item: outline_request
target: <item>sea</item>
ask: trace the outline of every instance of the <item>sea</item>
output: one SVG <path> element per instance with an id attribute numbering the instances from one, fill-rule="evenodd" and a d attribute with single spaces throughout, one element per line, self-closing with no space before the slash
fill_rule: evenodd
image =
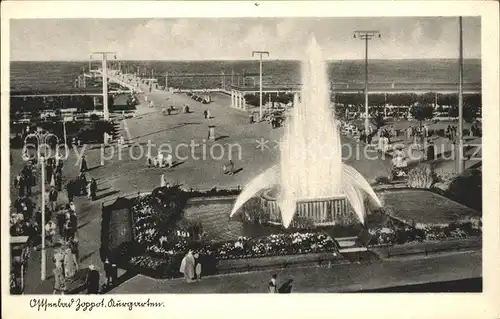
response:
<path id="1" fill-rule="evenodd" d="M 109 61 L 109 67 L 117 68 L 120 63 L 122 71 L 137 72 L 150 78 L 154 69 L 154 77 L 158 79 L 159 85 L 165 85 L 165 75 L 168 71 L 168 86 L 178 88 L 214 88 L 221 87 L 222 83 L 221 74 L 224 73 L 225 85 L 258 85 L 258 76 L 244 78 L 241 74 L 259 74 L 259 60 L 235 61 Z M 10 66 L 10 86 L 11 92 L 35 91 L 40 92 L 63 92 L 74 89 L 74 81 L 77 76 L 89 68 L 89 61 L 53 61 L 47 62 L 11 61 Z M 369 79 L 371 83 L 393 82 L 398 83 L 458 83 L 458 61 L 454 59 L 416 59 L 414 60 L 370 60 L 368 69 Z M 300 83 L 300 61 L 282 60 L 263 60 L 263 85 L 277 85 L 286 86 Z M 328 72 L 330 82 L 337 83 L 360 83 L 364 81 L 365 71 L 364 60 L 338 60 L 327 62 Z M 481 83 L 481 59 L 465 59 L 464 64 L 464 82 L 473 83 Z M 191 74 L 213 74 L 213 76 L 195 77 L 185 76 Z M 99 61 L 93 61 L 92 68 L 99 68 Z"/>

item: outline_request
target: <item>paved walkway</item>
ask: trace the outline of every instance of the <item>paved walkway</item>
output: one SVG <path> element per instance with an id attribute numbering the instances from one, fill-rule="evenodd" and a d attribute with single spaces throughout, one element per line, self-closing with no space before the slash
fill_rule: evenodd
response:
<path id="1" fill-rule="evenodd" d="M 286 269 L 223 275 L 207 277 L 196 283 L 186 283 L 183 279 L 163 280 L 158 280 L 140 275 L 135 277 L 124 283 L 110 292 L 118 294 L 155 293 L 266 293 L 267 284 L 272 274 L 278 274 L 278 285 L 282 284 L 288 280 L 293 280 L 293 292 L 308 293 L 347 292 L 378 289 L 394 286 L 399 286 L 477 278 L 482 276 L 481 251 L 451 253 L 429 256 L 416 256 L 405 258 L 398 258 L 365 264 L 350 264 L 336 265 L 331 268 L 321 267 L 293 268 Z"/>
<path id="2" fill-rule="evenodd" d="M 98 183 L 98 200 L 93 202 L 84 197 L 75 199 L 79 226 L 78 235 L 80 242 L 81 269 L 93 263 L 102 271 L 103 266 L 99 258 L 101 215 L 101 203 L 121 195 L 151 190 L 160 185 L 160 177 L 162 173 L 170 183 L 180 183 L 187 187 L 200 188 L 218 188 L 243 186 L 263 170 L 277 163 L 279 158 L 279 150 L 274 142 L 279 140 L 283 132 L 283 128 L 273 130 L 268 123 L 249 124 L 247 112 L 230 108 L 230 97 L 222 94 L 213 94 L 213 103 L 204 105 L 191 99 L 185 94 L 174 94 L 164 91 L 154 90 L 147 96 L 154 101 L 155 108 L 146 107 L 144 95 L 141 95 L 136 117 L 120 122 L 121 132 L 125 138 L 133 140 L 134 147 L 123 148 L 120 153 L 115 145 L 104 150 L 106 159 L 101 167 L 101 147 L 78 149 L 79 153 L 84 152 L 90 170 L 88 178 L 95 178 Z M 40 252 L 33 252 L 29 262 L 26 280 L 26 293 L 50 293 L 52 284 L 52 252 L 50 247 L 47 251 L 47 266 L 48 280 L 40 283 Z M 157 145 L 164 144 L 165 149 L 179 147 L 179 153 L 187 159 L 174 158 L 176 165 L 173 169 L 147 168 L 145 157 L 140 157 L 140 147 L 145 152 L 147 142 Z M 389 160 L 370 160 L 362 158 L 347 160 L 370 181 L 387 172 L 390 167 Z M 79 165 L 77 153 L 72 152 L 66 162 L 63 170 L 64 184 L 77 176 Z M 238 173 L 232 176 L 222 174 L 221 169 L 223 164 L 228 161 L 228 155 L 231 145 L 236 169 L 241 169 Z M 23 164 L 20 150 L 11 150 L 14 159 L 11 169 L 11 181 L 21 169 Z M 162 108 L 172 105 L 178 110 L 182 110 L 183 104 L 189 104 L 191 111 L 190 115 L 177 112 L 169 116 L 161 114 Z M 215 125 L 216 141 L 206 141 L 209 125 Z M 192 142 L 200 145 L 193 154 L 185 145 Z M 36 203 L 40 203 L 39 188 L 35 188 L 33 198 Z M 203 113 L 204 109 L 209 109 L 212 116 L 211 120 L 204 119 Z M 59 199 L 61 204 L 66 204 L 66 193 L 62 192 Z M 258 143 L 262 139 L 268 142 L 266 147 L 260 149 Z M 354 147 L 358 144 L 350 140 L 343 139 Z M 11 189 L 11 199 L 16 198 L 15 190 Z M 156 155 L 157 148 L 152 148 L 152 155 Z M 214 154 L 210 156 L 211 147 Z"/>

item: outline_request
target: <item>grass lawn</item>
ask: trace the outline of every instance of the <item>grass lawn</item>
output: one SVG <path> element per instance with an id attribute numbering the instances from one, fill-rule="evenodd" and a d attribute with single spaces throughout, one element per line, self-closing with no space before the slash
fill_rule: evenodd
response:
<path id="1" fill-rule="evenodd" d="M 379 192 L 379 196 L 387 209 L 387 213 L 395 217 L 410 223 L 413 221 L 416 223 L 433 224 L 446 224 L 470 217 L 478 217 L 482 215 L 474 210 L 427 190 L 407 189 L 396 189 Z"/>

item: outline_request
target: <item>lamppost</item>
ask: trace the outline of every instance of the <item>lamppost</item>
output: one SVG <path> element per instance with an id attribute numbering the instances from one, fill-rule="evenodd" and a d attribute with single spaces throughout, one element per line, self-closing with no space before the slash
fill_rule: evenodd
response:
<path id="1" fill-rule="evenodd" d="M 464 171 L 463 150 L 463 33 L 462 18 L 460 15 L 459 20 L 459 77 L 458 110 L 459 116 L 458 139 L 458 157 L 457 159 L 458 163 L 458 173 L 460 174 Z"/>
<path id="2" fill-rule="evenodd" d="M 368 115 L 369 117 L 368 104 L 368 40 L 372 40 L 375 37 L 381 38 L 380 32 L 375 30 L 371 30 L 369 31 L 354 31 L 353 38 L 358 38 L 365 41 L 365 133 L 368 133 L 369 122 Z"/>
<path id="3" fill-rule="evenodd" d="M 41 242 L 41 279 L 42 281 L 46 280 L 46 267 L 45 232 L 45 155 L 40 152 L 41 146 L 47 147 L 47 142 L 49 137 L 56 137 L 56 145 L 58 145 L 59 141 L 58 137 L 51 133 L 40 133 L 38 132 L 29 134 L 25 138 L 24 143 L 25 147 L 29 138 L 35 138 L 37 142 L 37 159 L 41 166 Z"/>
<path id="4" fill-rule="evenodd" d="M 109 52 L 105 51 L 103 52 L 92 52 L 90 56 L 91 60 L 93 55 L 101 55 L 102 66 L 103 98 L 103 106 L 104 120 L 107 121 L 109 120 L 108 96 L 108 89 L 107 66 L 107 57 L 110 53 L 114 55 L 114 59 L 116 60 L 116 52 Z M 107 145 L 108 141 L 108 135 L 105 131 L 104 136 L 104 145 Z"/>
<path id="5" fill-rule="evenodd" d="M 269 52 L 267 51 L 252 51 L 252 57 L 256 56 L 254 55 L 259 55 L 259 62 L 260 60 L 259 69 L 260 78 L 259 83 L 259 97 L 260 95 L 259 102 L 260 100 L 259 109 L 259 120 L 261 121 L 263 116 L 262 111 L 262 61 L 263 55 L 269 56 Z"/>

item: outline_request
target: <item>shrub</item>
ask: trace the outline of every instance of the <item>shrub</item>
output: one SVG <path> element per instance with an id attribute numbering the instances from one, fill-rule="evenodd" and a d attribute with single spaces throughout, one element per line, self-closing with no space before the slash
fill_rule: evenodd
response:
<path id="1" fill-rule="evenodd" d="M 379 176 L 375 179 L 375 183 L 381 185 L 386 184 L 390 184 L 391 182 L 390 178 L 386 176 Z"/>
<path id="2" fill-rule="evenodd" d="M 481 212 L 482 210 L 482 174 L 481 170 L 468 170 L 461 175 L 455 178 L 451 183 L 446 193 L 447 197 L 457 202 Z"/>
<path id="3" fill-rule="evenodd" d="M 413 188 L 430 188 L 436 180 L 436 178 L 431 165 L 427 164 L 421 164 L 416 167 L 410 170 L 408 174 L 408 179 L 407 186 Z"/>

